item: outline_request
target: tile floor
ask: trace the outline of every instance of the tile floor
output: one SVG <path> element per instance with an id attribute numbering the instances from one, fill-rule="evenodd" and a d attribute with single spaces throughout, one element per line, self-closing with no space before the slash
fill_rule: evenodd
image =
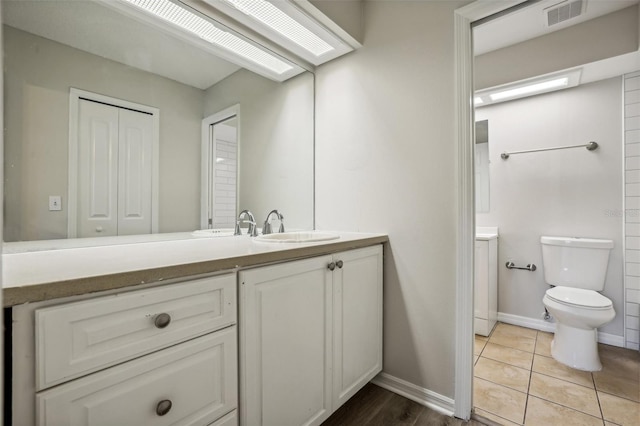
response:
<path id="1" fill-rule="evenodd" d="M 559 425 L 640 426 L 640 352 L 599 344 L 599 351 L 603 367 L 603 371 L 591 373 L 572 369 L 557 362 L 551 357 L 550 346 L 554 334 L 502 323 L 498 323 L 488 338 L 476 335 L 475 339 L 474 394 L 474 410 L 477 415 L 503 425 Z"/>

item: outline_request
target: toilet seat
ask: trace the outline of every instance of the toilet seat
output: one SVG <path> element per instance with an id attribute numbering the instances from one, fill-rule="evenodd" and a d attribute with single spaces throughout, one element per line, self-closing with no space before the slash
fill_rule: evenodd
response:
<path id="1" fill-rule="evenodd" d="M 557 286 L 546 291 L 546 295 L 552 300 L 563 305 L 595 310 L 604 310 L 612 308 L 612 301 L 606 297 L 595 291 L 569 287 Z"/>

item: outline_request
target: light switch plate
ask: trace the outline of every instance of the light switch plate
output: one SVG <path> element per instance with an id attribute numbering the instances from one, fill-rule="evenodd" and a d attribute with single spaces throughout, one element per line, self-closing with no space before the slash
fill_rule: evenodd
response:
<path id="1" fill-rule="evenodd" d="M 49 211 L 58 211 L 62 210 L 61 200 L 61 196 L 49 196 Z"/>

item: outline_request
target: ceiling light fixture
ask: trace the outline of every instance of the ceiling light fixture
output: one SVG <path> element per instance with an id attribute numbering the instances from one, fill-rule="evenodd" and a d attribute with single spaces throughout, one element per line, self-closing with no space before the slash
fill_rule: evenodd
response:
<path id="1" fill-rule="evenodd" d="M 268 1 L 260 0 L 224 0 L 230 3 L 237 9 L 247 15 L 262 22 L 267 26 L 310 52 L 318 57 L 335 49 L 328 43 Z"/>
<path id="2" fill-rule="evenodd" d="M 203 0 L 208 4 L 241 23 L 251 28 L 260 34 L 314 65 L 319 65 L 351 51 L 361 45 L 354 40 L 344 40 L 320 22 L 313 12 L 319 12 L 307 0 Z"/>
<path id="3" fill-rule="evenodd" d="M 568 84 L 568 77 L 565 77 L 528 85 L 490 94 L 491 101 L 501 100 L 518 97 L 535 93 L 540 93 L 552 89 L 566 87 Z"/>
<path id="4" fill-rule="evenodd" d="M 550 92 L 577 86 L 580 82 L 582 69 L 575 69 L 557 73 L 549 74 L 504 85 L 494 87 L 475 92 L 474 101 L 474 106 L 484 106 L 500 102 L 513 100 L 521 98 Z"/>
<path id="5" fill-rule="evenodd" d="M 274 80 L 283 81 L 303 71 L 301 68 L 248 41 L 222 25 L 201 16 L 168 0 L 120 0 L 126 5 L 132 5 L 138 10 L 169 23 L 183 33 L 187 33 L 191 37 L 195 36 L 204 41 L 223 58 Z M 118 2 L 106 1 L 102 2 L 130 14 L 131 10 L 127 11 L 122 7 L 118 7 Z M 144 20 L 149 23 L 158 24 L 148 19 Z"/>

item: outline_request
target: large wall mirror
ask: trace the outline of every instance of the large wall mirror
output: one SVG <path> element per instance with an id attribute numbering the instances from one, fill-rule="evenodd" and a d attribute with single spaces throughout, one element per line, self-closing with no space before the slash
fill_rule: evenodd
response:
<path id="1" fill-rule="evenodd" d="M 210 226 L 229 227 L 240 210 L 249 208 L 260 222 L 272 208 L 283 213 L 288 229 L 313 229 L 314 75 L 306 71 L 279 83 L 237 66 L 149 24 L 131 18 L 98 1 L 15 0 L 2 2 L 4 69 L 4 240 L 10 242 L 153 233 L 193 232 L 208 225 L 201 215 L 208 209 L 214 216 Z M 203 172 L 208 163 L 212 167 L 216 191 L 208 208 L 203 208 Z M 206 138 L 220 138 L 208 161 L 203 161 L 202 154 Z M 104 221 L 80 222 L 91 215 L 108 216 Z M 136 215 L 139 210 L 149 223 L 139 226 Z M 222 127 L 210 118 L 223 115 Z M 82 145 L 87 133 L 94 145 Z M 137 166 L 144 163 L 150 166 L 148 172 Z M 156 140 L 147 147 L 146 136 Z M 140 207 L 150 205 L 150 212 Z"/>

